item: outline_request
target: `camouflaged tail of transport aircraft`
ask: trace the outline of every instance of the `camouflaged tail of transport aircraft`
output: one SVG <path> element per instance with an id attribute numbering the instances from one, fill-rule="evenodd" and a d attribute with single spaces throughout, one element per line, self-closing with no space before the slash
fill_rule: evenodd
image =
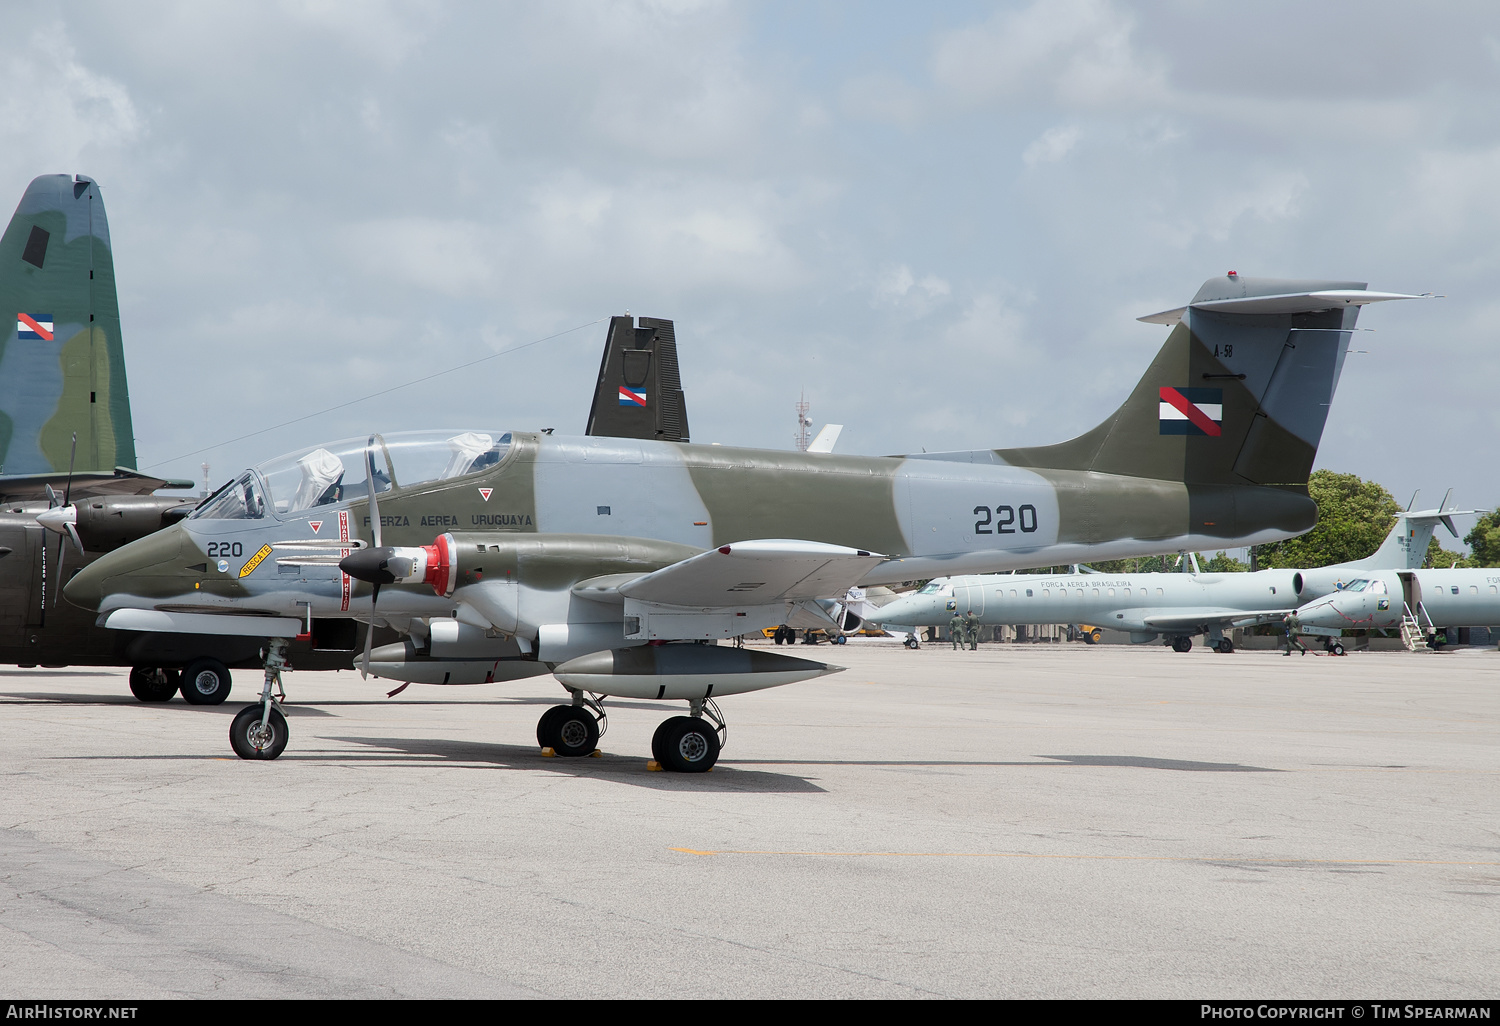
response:
<path id="1" fill-rule="evenodd" d="M 379 435 L 311 448 L 254 467 L 210 497 L 184 522 L 111 553 L 73 578 L 65 594 L 114 629 L 238 632 L 270 640 L 262 701 L 237 717 L 230 740 L 244 758 L 273 758 L 286 746 L 286 725 L 272 698 L 286 644 L 315 616 L 350 616 L 396 628 L 408 641 L 365 654 L 366 670 L 406 682 L 477 683 L 553 673 L 574 699 L 542 716 L 537 740 L 561 756 L 591 753 L 603 724 L 602 696 L 688 701 L 690 716 L 668 719 L 653 738 L 653 753 L 667 769 L 706 771 L 716 759 L 725 730 L 714 699 L 834 672 L 838 667 L 776 654 L 703 645 L 780 624 L 850 632 L 859 622 L 839 601 L 852 585 L 1271 541 L 1301 533 L 1316 522 L 1306 485 L 1360 305 L 1408 296 L 1370 291 L 1358 282 L 1251 279 L 1232 274 L 1206 282 L 1189 305 L 1141 319 L 1170 326 L 1168 338 L 1127 401 L 1090 432 L 1051 446 L 876 457 L 488 430 Z"/>

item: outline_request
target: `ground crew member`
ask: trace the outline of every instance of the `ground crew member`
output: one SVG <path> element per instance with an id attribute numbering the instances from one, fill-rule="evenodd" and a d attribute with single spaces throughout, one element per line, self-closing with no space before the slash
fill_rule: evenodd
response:
<path id="1" fill-rule="evenodd" d="M 1300 650 L 1303 655 L 1307 654 L 1307 649 L 1297 636 L 1297 632 L 1300 627 L 1300 622 L 1294 613 L 1287 613 L 1283 617 L 1286 634 L 1286 645 L 1285 656 L 1290 656 L 1294 645 Z"/>
<path id="2" fill-rule="evenodd" d="M 950 635 L 953 650 L 958 650 L 964 642 L 966 631 L 965 620 L 955 611 L 949 625 Z"/>
<path id="3" fill-rule="evenodd" d="M 965 618 L 965 630 L 969 644 L 970 651 L 976 651 L 979 634 L 979 626 L 977 617 L 971 609 L 967 611 Z"/>

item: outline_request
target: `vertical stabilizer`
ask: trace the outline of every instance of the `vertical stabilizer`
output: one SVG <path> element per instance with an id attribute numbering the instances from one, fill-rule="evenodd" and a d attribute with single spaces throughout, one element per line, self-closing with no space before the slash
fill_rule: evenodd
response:
<path id="1" fill-rule="evenodd" d="M 76 471 L 83 472 L 137 467 L 108 226 L 97 184 L 85 176 L 45 175 L 31 181 L 0 241 L 0 334 L 0 473 L 7 477 L 68 471 L 73 434 L 77 433 Z"/>
<path id="2" fill-rule="evenodd" d="M 1487 510 L 1463 510 L 1446 508 L 1446 499 L 1437 510 L 1409 511 L 1399 513 L 1389 533 L 1375 553 L 1368 557 L 1338 565 L 1342 568 L 1374 570 L 1395 570 L 1420 569 L 1424 564 L 1436 525 L 1440 523 L 1457 539 L 1458 534 L 1451 517 L 1487 513 Z"/>
<path id="3" fill-rule="evenodd" d="M 689 431 L 678 365 L 673 321 L 641 316 L 638 326 L 630 315 L 612 317 L 585 434 L 591 435 L 689 442 Z"/>

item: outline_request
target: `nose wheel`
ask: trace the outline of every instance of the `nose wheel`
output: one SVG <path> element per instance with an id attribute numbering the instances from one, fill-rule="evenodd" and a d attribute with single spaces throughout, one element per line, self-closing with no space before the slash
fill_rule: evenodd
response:
<path id="1" fill-rule="evenodd" d="M 260 702 L 245 706 L 234 718 L 230 730 L 231 747 L 240 758 L 248 760 L 269 760 L 277 758 L 285 748 L 289 737 L 287 722 L 277 705 L 285 696 L 281 683 L 281 672 L 286 666 L 286 654 L 289 644 L 288 639 L 276 638 L 269 641 L 267 648 L 264 682 Z"/>

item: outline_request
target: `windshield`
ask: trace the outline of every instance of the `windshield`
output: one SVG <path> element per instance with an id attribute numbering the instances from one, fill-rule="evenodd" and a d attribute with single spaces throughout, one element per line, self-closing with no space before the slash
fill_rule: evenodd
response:
<path id="1" fill-rule="evenodd" d="M 210 498 L 191 515 L 196 519 L 247 519 L 263 517 L 268 509 L 279 515 L 288 515 L 369 496 L 372 465 L 376 493 L 475 474 L 499 464 L 511 447 L 512 437 L 509 432 L 427 431 L 375 435 L 329 443 L 278 457 L 257 466 Z"/>
<path id="2" fill-rule="evenodd" d="M 930 582 L 918 591 L 918 595 L 927 595 L 940 593 L 944 592 L 947 586 L 947 579 L 939 579 Z"/>
<path id="3" fill-rule="evenodd" d="M 1347 591 L 1356 592 L 1363 591 L 1369 586 L 1370 582 L 1366 579 L 1357 579 L 1350 582 L 1344 586 L 1343 590 Z"/>

